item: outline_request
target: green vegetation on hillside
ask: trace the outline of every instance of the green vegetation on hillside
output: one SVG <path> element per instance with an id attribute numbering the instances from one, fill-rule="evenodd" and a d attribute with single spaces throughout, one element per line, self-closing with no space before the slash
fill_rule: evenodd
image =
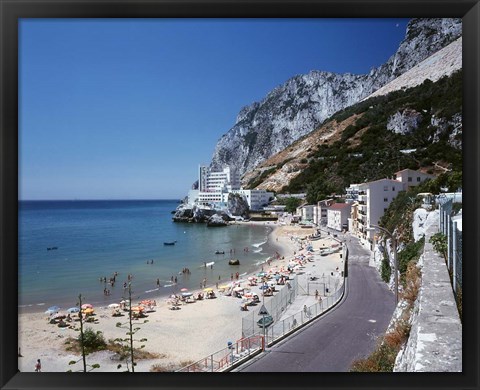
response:
<path id="1" fill-rule="evenodd" d="M 462 151 L 451 146 L 449 142 L 450 127 L 444 133 L 438 132 L 438 128 L 432 125 L 432 117 L 449 122 L 455 114 L 462 113 L 462 72 L 460 71 L 449 77 L 445 77 L 434 83 L 428 80 L 419 86 L 402 91 L 395 91 L 385 96 L 375 97 L 359 103 L 335 114 L 328 121 L 342 121 L 355 114 L 360 116 L 355 123 L 346 128 L 340 140 L 331 145 L 312 145 L 307 167 L 286 186 L 281 190 L 286 193 L 307 192 L 308 202 L 313 203 L 332 193 L 344 193 L 345 188 L 352 183 L 358 183 L 390 177 L 399 170 L 407 168 L 414 169 L 430 167 L 436 162 L 441 161 L 447 164 L 454 172 L 462 172 Z M 391 116 L 406 109 L 413 111 L 420 117 L 418 129 L 409 134 L 403 135 L 387 130 L 387 122 Z M 353 143 L 351 138 L 357 134 L 358 142 Z M 409 149 L 416 150 L 408 153 L 401 151 Z M 437 142 L 432 142 L 436 135 Z"/>

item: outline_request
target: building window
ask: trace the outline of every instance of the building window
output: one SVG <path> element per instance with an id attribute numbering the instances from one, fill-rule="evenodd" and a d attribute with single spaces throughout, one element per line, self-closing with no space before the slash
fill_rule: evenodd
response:
<path id="1" fill-rule="evenodd" d="M 388 202 L 388 198 L 384 198 L 384 202 Z"/>
<path id="2" fill-rule="evenodd" d="M 417 177 L 417 182 L 420 182 L 421 180 L 421 178 L 419 177 Z"/>
<path id="3" fill-rule="evenodd" d="M 384 191 L 388 191 L 388 186 L 384 186 Z"/>
<path id="4" fill-rule="evenodd" d="M 387 210 L 387 208 L 384 208 L 384 214 Z"/>
<path id="5" fill-rule="evenodd" d="M 408 177 L 408 182 L 412 182 L 412 177 Z"/>
<path id="6" fill-rule="evenodd" d="M 392 191 L 394 192 L 395 191 L 395 187 L 392 187 Z"/>

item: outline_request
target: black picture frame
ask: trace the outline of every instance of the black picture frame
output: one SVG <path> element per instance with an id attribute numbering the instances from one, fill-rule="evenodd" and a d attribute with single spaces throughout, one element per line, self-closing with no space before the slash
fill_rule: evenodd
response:
<path id="1" fill-rule="evenodd" d="M 0 214 L 1 218 L 0 251 L 1 255 L 0 270 L 1 327 L 0 332 L 0 385 L 2 389 L 54 389 L 59 388 L 94 389 L 215 388 L 276 388 L 361 388 L 372 389 L 396 388 L 479 389 L 478 301 L 479 293 L 477 285 L 479 280 L 478 265 L 479 254 L 478 225 L 479 130 L 480 8 L 478 1 L 454 0 L 369 0 L 330 0 L 258 0 L 194 0 L 102 1 L 78 0 L 69 1 L 55 0 L 0 0 L 1 56 L 1 107 Z M 465 272 L 463 276 L 463 373 L 365 374 L 355 373 L 309 373 L 300 375 L 276 373 L 230 373 L 224 374 L 136 373 L 132 375 L 117 373 L 91 373 L 87 375 L 79 373 L 19 373 L 17 366 L 18 338 L 17 310 L 18 202 L 18 36 L 17 22 L 19 18 L 115 18 L 134 17 L 247 18 L 270 17 L 280 18 L 327 17 L 461 17 L 463 21 L 464 116 L 463 121 L 464 169 L 463 201 L 468 212 L 464 214 L 465 235 L 464 242 Z"/>

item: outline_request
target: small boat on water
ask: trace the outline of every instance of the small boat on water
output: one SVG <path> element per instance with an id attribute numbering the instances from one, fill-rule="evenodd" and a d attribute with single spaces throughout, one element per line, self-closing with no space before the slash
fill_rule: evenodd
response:
<path id="1" fill-rule="evenodd" d="M 49 251 L 52 250 L 56 250 L 59 248 L 57 247 L 47 247 L 48 252 Z"/>
<path id="2" fill-rule="evenodd" d="M 240 265 L 240 261 L 237 259 L 233 259 L 229 260 L 229 265 Z"/>
<path id="3" fill-rule="evenodd" d="M 226 254 L 224 253 L 226 252 L 217 250 L 216 249 L 215 254 Z"/>
<path id="4" fill-rule="evenodd" d="M 172 241 L 174 242 L 164 242 L 164 245 L 168 246 L 172 246 L 175 245 L 176 241 Z"/>

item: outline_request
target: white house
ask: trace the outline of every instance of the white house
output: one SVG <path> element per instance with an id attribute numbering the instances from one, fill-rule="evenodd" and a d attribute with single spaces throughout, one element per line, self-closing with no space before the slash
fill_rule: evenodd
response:
<path id="1" fill-rule="evenodd" d="M 406 191 L 410 187 L 419 185 L 425 181 L 425 180 L 434 178 L 434 175 L 427 174 L 422 172 L 409 169 L 404 169 L 395 173 L 395 180 L 399 181 L 406 184 Z"/>
<path id="2" fill-rule="evenodd" d="M 327 227 L 340 231 L 348 229 L 348 218 L 350 217 L 351 205 L 347 203 L 336 203 L 327 208 Z"/>

